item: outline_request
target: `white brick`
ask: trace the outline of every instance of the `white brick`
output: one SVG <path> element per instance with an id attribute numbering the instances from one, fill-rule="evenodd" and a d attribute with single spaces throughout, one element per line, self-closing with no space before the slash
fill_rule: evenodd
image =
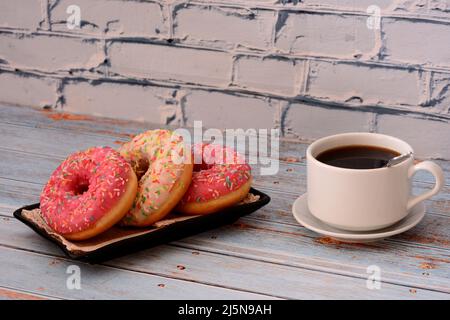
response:
<path id="1" fill-rule="evenodd" d="M 65 99 L 64 110 L 69 112 L 114 118 L 131 120 L 144 121 L 152 123 L 161 123 L 165 124 L 161 116 L 162 107 L 164 103 L 163 97 L 171 90 L 156 87 L 113 83 L 106 83 L 94 85 L 86 82 L 72 82 L 65 85 L 63 90 Z"/>
<path id="2" fill-rule="evenodd" d="M 428 4 L 428 9 L 430 14 L 433 15 L 447 17 L 447 19 L 450 15 L 450 2 L 447 0 L 430 0 Z"/>
<path id="3" fill-rule="evenodd" d="M 19 105 L 36 107 L 55 106 L 58 98 L 57 91 L 57 84 L 54 80 L 42 78 L 38 78 L 8 73 L 0 73 L 0 102 L 15 105 Z"/>
<path id="4" fill-rule="evenodd" d="M 244 129 L 253 128 L 257 129 L 262 128 L 274 128 L 276 121 L 277 110 L 268 100 L 249 97 L 238 96 L 216 92 L 194 91 L 189 94 L 186 98 L 186 102 L 185 109 L 187 117 L 187 126 L 193 126 L 194 121 L 202 121 L 205 128 L 232 129 L 240 128 Z"/>
<path id="5" fill-rule="evenodd" d="M 372 130 L 370 124 L 373 116 L 371 113 L 352 110 L 334 109 L 322 108 L 317 106 L 298 103 L 293 103 L 288 108 L 284 117 L 285 122 L 283 124 L 284 131 L 286 135 L 308 139 L 316 139 L 325 136 L 345 132 L 368 131 Z"/>
<path id="6" fill-rule="evenodd" d="M 307 93 L 311 96 L 328 101 L 345 102 L 349 100 L 366 104 L 395 105 L 409 105 L 416 106 L 420 104 L 420 94 L 421 90 L 418 72 L 394 68 L 374 67 L 342 63 L 315 62 L 311 64 Z"/>
<path id="7" fill-rule="evenodd" d="M 249 89 L 293 96 L 297 95 L 300 80 L 302 79 L 302 62 L 284 59 L 270 58 L 247 56 L 242 56 L 237 59 L 235 67 L 234 84 Z"/>
<path id="8" fill-rule="evenodd" d="M 450 113 L 450 73 L 434 73 L 431 79 L 431 84 L 430 105 L 434 108 L 436 112 L 442 112 L 448 114 Z"/>
<path id="9" fill-rule="evenodd" d="M 425 16 L 448 17 L 450 16 L 450 2 L 447 0 L 397 0 L 393 5 L 392 10 L 395 12 L 407 13 Z"/>
<path id="10" fill-rule="evenodd" d="M 176 12 L 174 23 L 175 38 L 180 38 L 187 42 L 206 43 L 211 46 L 219 46 L 232 48 L 237 45 L 248 47 L 265 49 L 270 46 L 273 25 L 274 23 L 274 12 L 270 11 L 231 8 L 211 6 L 182 5 Z"/>
<path id="11" fill-rule="evenodd" d="M 41 7 L 41 0 L 0 0 L 0 27 L 16 28 L 23 29 L 27 29 L 34 30 L 38 28 L 40 23 L 43 19 Z"/>
<path id="12" fill-rule="evenodd" d="M 412 146 L 417 156 L 421 158 L 441 158 L 450 159 L 450 145 L 449 141 L 450 133 L 450 124 L 449 120 L 445 121 L 434 121 L 427 119 L 419 119 L 407 117 L 403 115 L 379 115 L 377 120 L 379 132 L 395 136 L 404 140 Z"/>
<path id="13" fill-rule="evenodd" d="M 430 23 L 413 22 L 402 19 L 387 19 L 383 21 L 383 28 L 385 41 L 384 60 L 396 62 L 403 62 L 417 64 L 428 64 L 434 66 L 450 66 L 450 29 L 449 25 Z"/>
<path id="14" fill-rule="evenodd" d="M 198 50 L 178 47 L 159 45 L 124 43 L 114 42 L 109 51 L 111 63 L 111 71 L 125 76 L 172 81 L 180 81 L 188 83 L 193 83 L 209 85 L 227 85 L 231 77 L 231 56 L 226 53 L 214 51 Z"/>
<path id="15" fill-rule="evenodd" d="M 38 69 L 51 72 L 59 70 L 80 69 L 87 69 L 95 67 L 104 61 L 104 56 L 101 44 L 92 42 L 83 41 L 79 39 L 56 36 L 26 36 L 20 37 L 16 35 L 2 34 L 0 37 L 0 59 L 6 60 L 11 67 L 31 69 Z"/>
<path id="16" fill-rule="evenodd" d="M 51 11 L 51 16 L 52 30 L 80 32 L 76 29 L 70 30 L 66 27 L 66 21 L 69 16 L 66 11 L 69 6 L 75 4 L 79 6 L 81 10 L 81 19 L 83 23 L 81 32 L 99 34 L 105 32 L 109 35 L 138 36 L 156 36 L 167 33 L 167 28 L 164 23 L 164 16 L 161 7 L 158 3 L 133 1 L 79 0 L 75 2 L 72 0 L 60 0 Z"/>
<path id="17" fill-rule="evenodd" d="M 285 52 L 303 55 L 328 56 L 346 58 L 353 58 L 353 55 L 368 54 L 373 51 L 375 44 L 375 32 L 367 28 L 366 21 L 366 17 L 348 15 L 348 16 L 329 14 L 289 13 L 284 24 L 278 32 L 277 36 L 276 47 Z M 287 13 L 279 13 L 282 15 Z"/>

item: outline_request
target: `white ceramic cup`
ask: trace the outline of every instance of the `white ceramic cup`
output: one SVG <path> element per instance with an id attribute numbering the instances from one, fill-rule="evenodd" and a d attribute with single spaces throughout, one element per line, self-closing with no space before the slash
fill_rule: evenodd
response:
<path id="1" fill-rule="evenodd" d="M 352 231 L 367 231 L 379 229 L 392 225 L 404 218 L 412 207 L 438 193 L 444 184 L 444 177 L 442 169 L 432 161 L 425 161 L 415 164 L 413 157 L 389 168 L 363 169 L 350 169 L 331 166 L 317 160 L 316 156 L 327 150 L 342 146 L 361 145 L 375 146 L 391 149 L 402 154 L 413 152 L 412 148 L 405 142 L 397 138 L 385 135 L 372 133 L 345 133 L 322 138 L 311 144 L 307 150 L 307 189 L 308 207 L 312 214 L 323 222 L 340 229 Z M 413 175 L 420 170 L 429 171 L 435 178 L 434 188 L 414 197 L 411 192 Z"/>

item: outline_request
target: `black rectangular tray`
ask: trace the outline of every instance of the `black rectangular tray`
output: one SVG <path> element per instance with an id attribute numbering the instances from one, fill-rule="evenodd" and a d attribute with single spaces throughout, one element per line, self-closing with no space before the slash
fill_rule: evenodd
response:
<path id="1" fill-rule="evenodd" d="M 70 251 L 63 242 L 53 236 L 43 228 L 37 224 L 25 218 L 23 214 L 23 210 L 30 210 L 39 209 L 40 203 L 30 205 L 17 209 L 14 213 L 14 217 L 21 221 L 43 237 L 58 245 L 67 256 L 73 259 L 94 263 L 98 263 L 158 245 L 170 242 L 224 225 L 233 223 L 241 217 L 249 214 L 264 206 L 270 202 L 270 197 L 264 193 L 255 189 L 251 188 L 250 193 L 260 198 L 252 203 L 239 204 L 219 212 L 207 215 L 193 217 L 187 220 L 179 221 L 160 227 L 149 233 L 133 236 L 129 238 L 120 240 L 89 252 L 84 252 Z"/>

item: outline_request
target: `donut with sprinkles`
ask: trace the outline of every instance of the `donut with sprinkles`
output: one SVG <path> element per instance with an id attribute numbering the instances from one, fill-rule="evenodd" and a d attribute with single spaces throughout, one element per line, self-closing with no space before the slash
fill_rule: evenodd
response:
<path id="1" fill-rule="evenodd" d="M 133 204 L 137 191 L 137 177 L 128 162 L 116 151 L 109 147 L 94 147 L 71 155 L 61 163 L 51 176 L 40 195 L 40 207 L 42 216 L 48 225 L 57 233 L 70 240 L 83 240 L 91 238 L 105 231 L 121 220 Z"/>
<path id="2" fill-rule="evenodd" d="M 129 142 L 123 145 L 119 150 L 120 154 L 130 163 L 139 180 L 137 195 L 131 209 L 121 222 L 122 225 L 131 226 L 149 226 L 165 217 L 177 204 L 187 190 L 191 180 L 193 169 L 193 164 L 191 160 L 191 154 L 185 151 L 185 145 L 182 137 L 169 130 L 150 130 L 135 137 Z"/>
<path id="3" fill-rule="evenodd" d="M 216 144 L 197 144 L 192 147 L 193 156 L 195 165 L 191 183 L 188 190 L 180 202 L 177 207 L 177 211 L 189 215 L 201 215 L 213 213 L 234 205 L 246 197 L 250 189 L 252 181 L 251 170 L 250 166 L 246 163 L 244 157 L 240 155 L 233 149 Z"/>

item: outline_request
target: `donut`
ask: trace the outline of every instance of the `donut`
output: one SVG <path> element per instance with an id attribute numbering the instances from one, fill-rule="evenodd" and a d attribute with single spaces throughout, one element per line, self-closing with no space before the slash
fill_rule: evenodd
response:
<path id="1" fill-rule="evenodd" d="M 189 215 L 203 215 L 213 213 L 236 204 L 246 197 L 250 189 L 252 181 L 251 170 L 250 166 L 246 163 L 244 158 L 232 149 L 215 144 L 199 144 L 193 146 L 193 151 L 195 162 L 194 170 L 191 183 L 188 190 L 180 202 L 177 207 L 177 211 Z"/>
<path id="2" fill-rule="evenodd" d="M 120 153 L 131 165 L 139 180 L 137 196 L 130 210 L 121 221 L 121 225 L 142 227 L 151 225 L 165 217 L 176 205 L 180 200 L 188 189 L 192 175 L 193 169 L 193 164 L 191 160 L 191 154 L 184 151 L 185 147 L 182 137 L 169 130 L 150 130 L 135 137 L 129 142 L 118 149 Z"/>
<path id="3" fill-rule="evenodd" d="M 130 208 L 137 193 L 137 178 L 130 165 L 114 149 L 107 147 L 95 147 L 71 155 L 61 163 L 51 176 L 40 195 L 40 207 L 42 216 L 48 225 L 57 233 L 70 240 L 84 240 L 95 236 L 105 231 L 121 220 Z"/>

